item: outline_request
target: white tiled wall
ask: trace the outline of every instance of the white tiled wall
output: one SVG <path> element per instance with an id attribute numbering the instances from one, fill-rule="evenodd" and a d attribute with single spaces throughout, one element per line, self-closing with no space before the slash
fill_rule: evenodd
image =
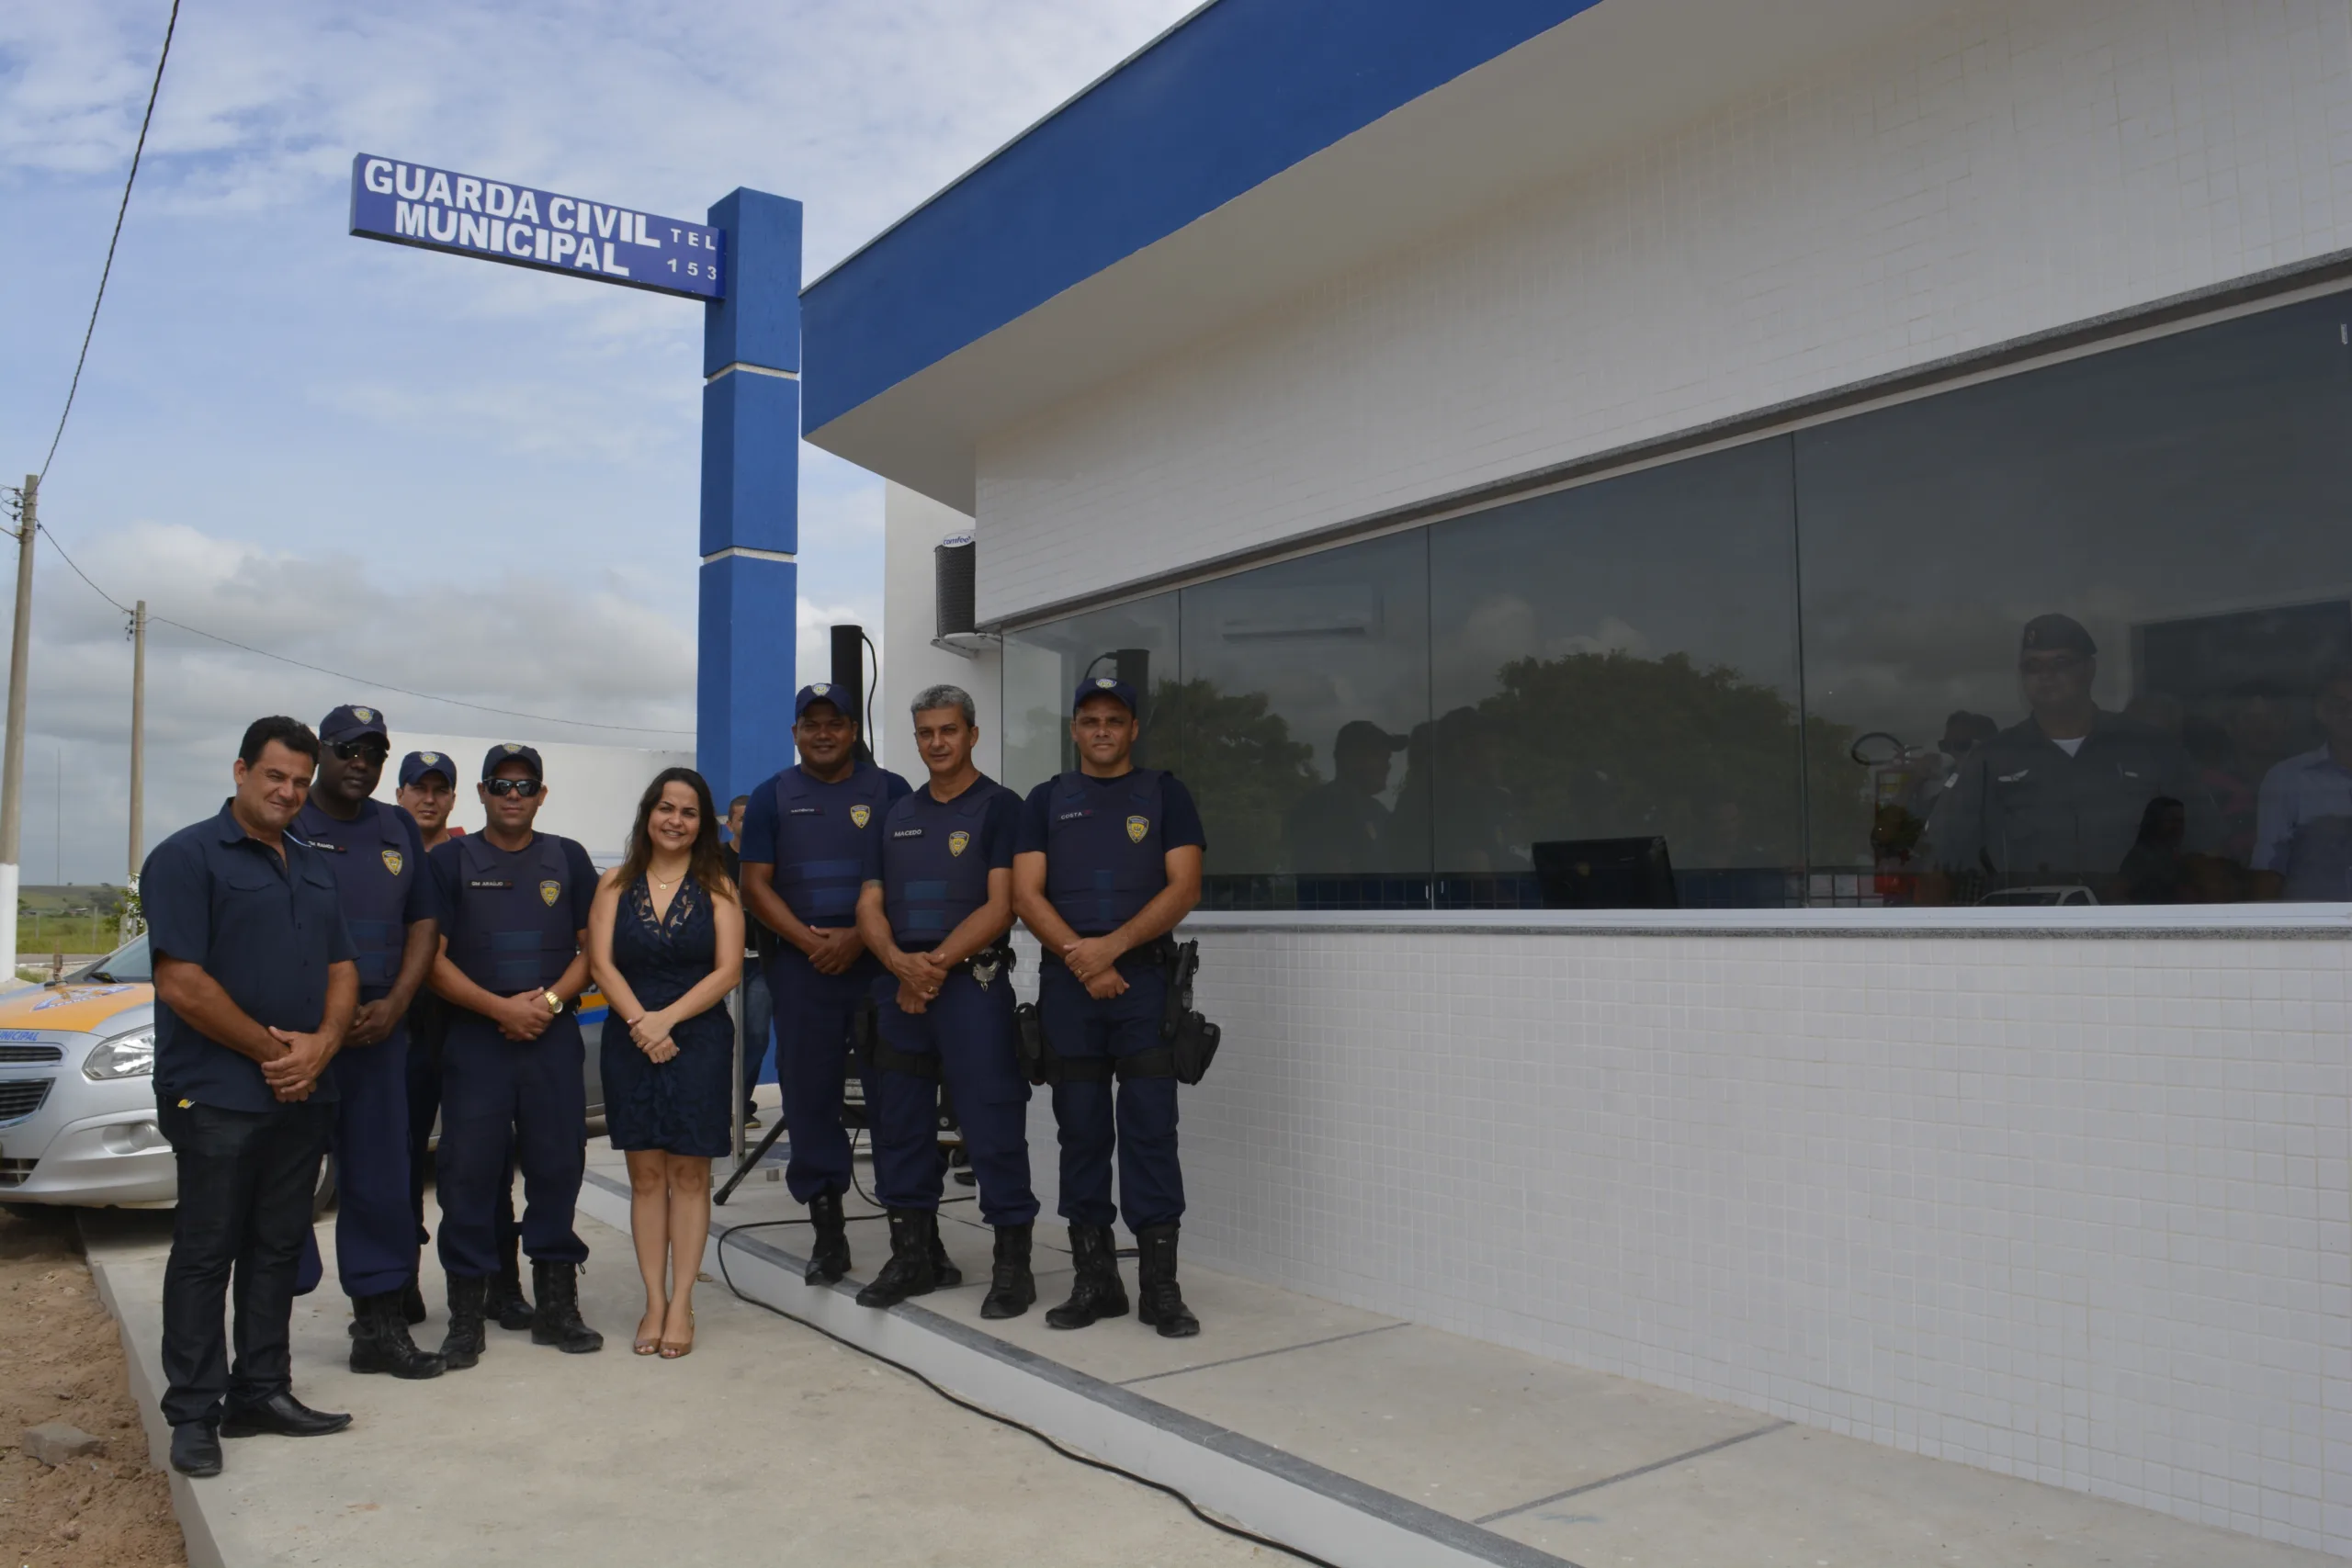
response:
<path id="1" fill-rule="evenodd" d="M 1971 0 L 1926 30 L 1628 152 L 1430 244 L 1329 282 L 1284 307 L 981 443 L 978 468 L 982 616 L 1003 616 L 1234 551 L 2352 246 L 2352 0 Z"/>
<path id="2" fill-rule="evenodd" d="M 1875 1440 L 2290 1542 L 2352 1553 L 2352 946 L 2341 940 L 1774 937 L 1329 933 L 1204 930 L 1199 999 L 1227 1040 L 1210 1079 L 1182 1093 L 1188 1257 L 1314 1294 Z M 1032 1111 L 1039 1186 L 1052 1212 L 1052 1122 L 1041 1096 Z"/>

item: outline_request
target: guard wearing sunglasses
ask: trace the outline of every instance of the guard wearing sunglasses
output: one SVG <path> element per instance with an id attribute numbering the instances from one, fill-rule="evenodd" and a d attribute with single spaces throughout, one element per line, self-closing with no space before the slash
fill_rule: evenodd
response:
<path id="1" fill-rule="evenodd" d="M 603 1337 L 583 1324 L 578 1307 L 577 1272 L 588 1253 L 573 1224 L 585 1145 L 584 1048 L 575 1006 L 589 979 L 585 932 L 597 874 L 580 843 L 532 829 L 546 795 L 542 761 L 534 748 L 511 742 L 491 748 L 477 788 L 487 817 L 484 830 L 443 843 L 428 857 L 446 920 L 447 939 L 429 982 L 453 1010 L 445 1047 L 439 1193 L 443 1214 L 437 1247 L 448 1282 L 450 1328 L 440 1353 L 452 1371 L 474 1366 L 484 1349 L 484 1311 L 499 1265 L 494 1220 L 511 1139 L 526 1188 L 521 1242 L 534 1267 L 532 1342 L 579 1354 L 601 1349 Z"/>
<path id="2" fill-rule="evenodd" d="M 351 1370 L 413 1379 L 438 1376 L 441 1359 L 413 1345 L 403 1298 L 415 1291 L 420 1252 L 408 1198 L 407 1010 L 437 952 L 438 924 L 419 829 L 408 812 L 373 799 L 390 747 L 381 710 L 349 705 L 334 708 L 318 727 L 323 750 L 311 788 L 288 831 L 323 854 L 334 873 L 342 915 L 356 950 L 360 1005 L 330 1070 L 339 1091 L 331 1142 L 336 1156 L 340 1206 L 336 1224 L 337 1265 L 342 1288 L 355 1304 Z"/>

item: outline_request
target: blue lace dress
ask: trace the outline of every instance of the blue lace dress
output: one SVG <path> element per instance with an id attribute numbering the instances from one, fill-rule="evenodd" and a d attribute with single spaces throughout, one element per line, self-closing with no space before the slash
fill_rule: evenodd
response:
<path id="1" fill-rule="evenodd" d="M 617 1010 L 607 1016 L 601 1037 L 601 1061 L 609 1136 L 615 1149 L 654 1150 L 692 1156 L 722 1157 L 730 1153 L 733 1025 L 724 1004 L 677 1023 L 671 1033 L 679 1055 L 656 1065 L 635 1044 Z M 710 897 L 690 874 L 678 888 L 663 916 L 657 919 L 646 880 L 641 876 L 621 897 L 613 936 L 613 962 L 644 1009 L 671 1006 L 715 968 L 716 930 Z"/>

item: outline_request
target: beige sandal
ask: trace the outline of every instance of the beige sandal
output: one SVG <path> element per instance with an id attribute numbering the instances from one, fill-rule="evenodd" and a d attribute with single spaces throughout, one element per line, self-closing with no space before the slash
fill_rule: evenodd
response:
<path id="1" fill-rule="evenodd" d="M 660 1341 L 659 1351 L 662 1359 L 682 1359 L 692 1352 L 694 1342 L 695 1313 L 689 1308 L 689 1337 L 683 1342 L 672 1341 L 664 1337 Z"/>

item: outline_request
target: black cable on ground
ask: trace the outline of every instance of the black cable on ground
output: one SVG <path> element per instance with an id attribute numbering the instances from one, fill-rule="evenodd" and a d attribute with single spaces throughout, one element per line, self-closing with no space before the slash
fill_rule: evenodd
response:
<path id="1" fill-rule="evenodd" d="M 797 1325 L 910 1377 L 949 1403 L 995 1423 L 1030 1436 L 1061 1457 L 1174 1497 L 1198 1520 L 1223 1533 L 1279 1552 L 1317 1568 L 1340 1568 L 1337 1564 L 1293 1546 L 1214 1517 L 1181 1489 L 1069 1448 L 1040 1429 L 958 1395 L 910 1366 L 856 1343 L 808 1319 L 750 1295 L 733 1282 L 726 1259 L 726 1242 L 737 1230 L 759 1227 L 749 1225 L 729 1228 L 718 1236 L 718 1252 L 723 1283 L 737 1299 Z M 766 1224 L 802 1224 L 806 1221 L 762 1222 Z"/>

